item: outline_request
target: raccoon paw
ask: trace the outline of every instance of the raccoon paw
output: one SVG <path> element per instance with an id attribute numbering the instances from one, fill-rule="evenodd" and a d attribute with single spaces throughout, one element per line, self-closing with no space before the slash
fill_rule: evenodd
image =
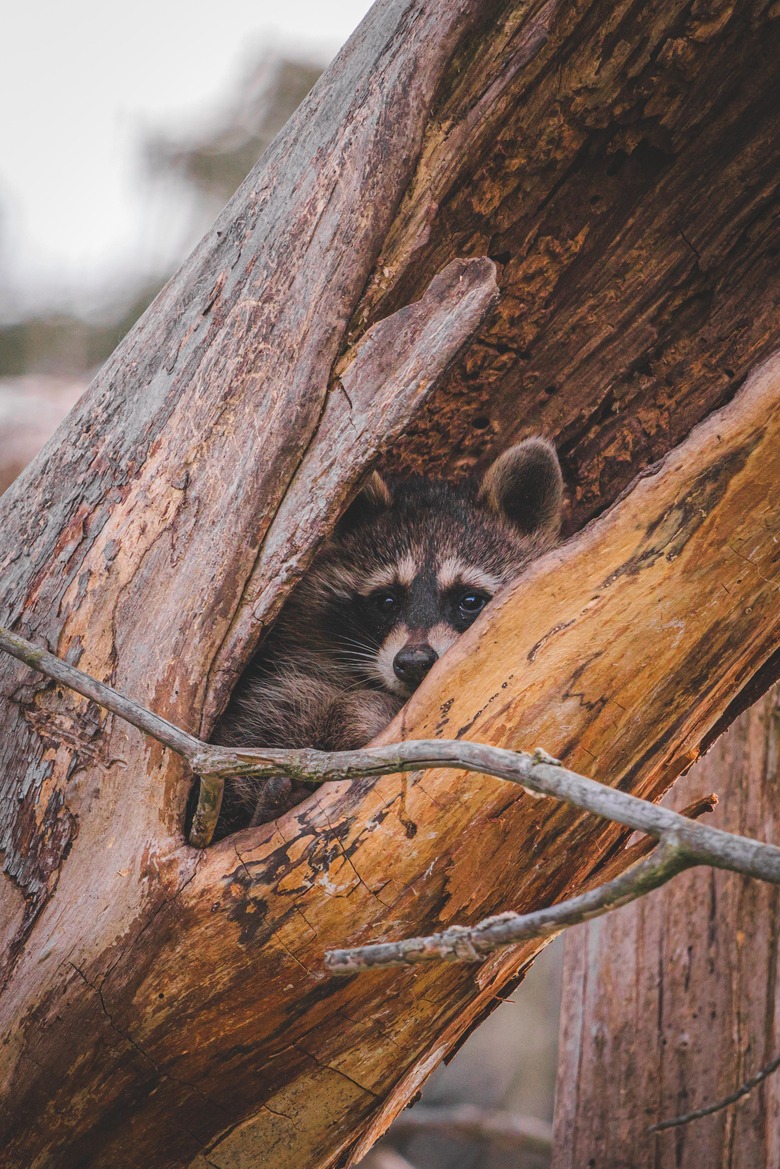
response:
<path id="1" fill-rule="evenodd" d="M 312 791 L 308 786 L 294 781 L 284 776 L 274 776 L 264 782 L 258 792 L 250 824 L 253 827 L 272 821 L 301 802 Z"/>
<path id="2" fill-rule="evenodd" d="M 364 746 L 386 727 L 401 707 L 402 700 L 390 694 L 369 690 L 362 690 L 344 694 L 331 705 L 321 739 L 321 750 L 355 750 Z"/>

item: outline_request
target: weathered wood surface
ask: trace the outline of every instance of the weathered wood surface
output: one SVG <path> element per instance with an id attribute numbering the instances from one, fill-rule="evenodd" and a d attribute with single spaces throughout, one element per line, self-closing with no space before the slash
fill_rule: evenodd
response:
<path id="1" fill-rule="evenodd" d="M 573 494 L 570 531 L 605 508 L 632 479 L 636 469 L 660 457 L 710 411 L 729 400 L 750 368 L 777 343 L 780 273 L 776 210 L 780 147 L 780 105 L 776 97 L 776 63 L 780 54 L 780 22 L 776 5 L 760 0 L 668 3 L 621 0 L 608 4 L 550 1 L 505 7 L 492 38 L 472 38 L 462 55 L 463 69 L 440 95 L 426 135 L 416 181 L 407 192 L 353 324 L 355 329 L 408 299 L 453 255 L 489 254 L 500 263 L 501 305 L 416 422 L 403 447 L 405 465 L 455 470 L 535 431 L 554 435 Z"/>
<path id="2" fill-rule="evenodd" d="M 69 1007 L 58 1023 L 50 1008 L 34 1054 L 62 1076 L 59 1091 L 36 1084 L 24 1101 L 48 1133 L 70 1144 L 52 1163 L 132 1165 L 154 1158 L 157 1164 L 205 1166 L 335 1164 L 363 1129 L 356 1156 L 372 1142 L 445 1052 L 533 953 L 533 944 L 480 966 L 391 973 L 339 981 L 327 975 L 320 962 L 325 947 L 379 935 L 424 932 L 431 926 L 539 904 L 578 887 L 622 840 L 620 830 L 519 795 L 494 780 L 448 772 L 327 787 L 274 825 L 241 833 L 203 854 L 186 881 L 147 921 L 142 946 L 119 939 L 105 953 L 101 981 L 74 963 L 59 974 Z M 779 552 L 780 503 L 771 487 L 780 471 L 780 361 L 777 357 L 724 413 L 709 420 L 616 507 L 569 545 L 550 554 L 464 638 L 418 692 L 402 719 L 404 734 L 482 737 L 511 746 L 542 742 L 574 766 L 632 790 L 657 796 L 688 761 L 738 679 L 758 667 L 780 641 L 776 578 Z M 102 1124 L 81 1129 L 73 1101 L 93 1089 L 100 1068 Z M 112 1060 L 80 1037 L 95 1036 L 103 1012 Z M 27 1127 L 11 1145 L 16 1154 L 36 1139 Z M 101 993 L 82 995 L 84 975 Z"/>
<path id="3" fill-rule="evenodd" d="M 609 917 L 572 931 L 567 937 L 556 1120 L 554 1169 L 626 1169 L 701 1169 L 702 1165 L 731 1169 L 755 1169 L 780 1165 L 780 1081 L 776 1073 L 735 1105 L 672 1130 L 650 1135 L 648 1126 L 721 1101 L 780 1053 L 780 1021 L 777 1016 L 778 890 L 729 874 L 696 870 L 650 897 Z M 777 788 L 780 781 L 780 690 L 775 689 L 744 714 L 673 791 L 673 804 L 715 790 L 721 798 L 712 821 L 720 827 L 779 842 Z"/>
<path id="4" fill-rule="evenodd" d="M 473 6 L 429 3 L 411 29 L 392 3 L 366 24 L 298 114 L 284 143 L 270 149 L 262 166 L 123 344 L 40 456 L 0 500 L 2 621 L 116 685 L 184 727 L 200 728 L 208 695 L 213 707 L 221 692 L 211 673 L 264 555 L 264 539 L 294 478 L 301 521 L 312 520 L 309 551 L 386 436 L 388 414 L 395 429 L 404 422 L 394 383 L 385 385 L 355 419 L 343 388 L 327 384 L 346 324 L 411 170 L 429 102 L 455 42 L 468 31 Z M 21 685 L 17 669 L 5 660 L 3 693 L 20 700 L 3 706 L 5 784 L 14 797 L 3 802 L 0 847 L 7 853 L 5 889 L 13 904 L 2 920 L 13 938 L 21 915 L 27 929 L 49 894 L 78 828 L 130 851 L 117 862 L 137 874 L 139 838 L 153 840 L 163 855 L 179 844 L 185 793 L 178 768 L 141 745 L 128 749 L 121 726 L 116 744 L 105 737 L 105 719 L 96 714 L 81 727 L 82 704 L 62 703 L 46 687 Z M 407 389 L 407 418 L 464 338 L 452 320 L 449 344 L 427 354 L 423 381 L 416 370 Z M 115 757 L 140 770 L 136 800 L 129 802 L 117 775 L 102 783 Z M 242 649 L 245 658 L 259 638 L 267 610 L 255 611 L 255 624 Z M 344 442 L 343 461 L 323 463 L 337 436 Z M 98 783 L 103 792 L 86 828 L 80 816 L 94 801 Z M 386 86 L 396 95 L 390 120 L 384 108 Z M 386 151 L 394 161 L 388 173 L 379 164 Z M 397 340 L 403 340 L 407 314 L 400 319 Z M 279 572 L 279 548 L 267 571 Z M 15 792 L 26 773 L 21 801 Z"/>
<path id="5" fill-rule="evenodd" d="M 373 379 L 349 393 L 350 369 L 328 390 L 331 368 L 351 314 L 415 159 L 433 92 L 459 38 L 467 34 L 478 5 L 427 3 L 409 28 L 402 5 L 388 4 L 359 33 L 213 229 L 114 356 L 63 427 L 0 502 L 2 620 L 183 725 L 197 730 L 226 696 L 231 677 L 211 677 L 242 598 L 250 592 L 254 572 L 267 584 L 263 541 L 292 481 L 309 549 L 297 547 L 292 531 L 285 564 L 288 585 L 377 451 L 417 408 L 493 298 L 492 264 L 485 260 L 449 269 L 454 285 L 432 285 L 427 324 L 437 324 L 421 354 L 411 309 L 369 333 L 354 365 Z M 102 1078 L 100 1051 L 115 1049 L 117 1037 L 107 1014 L 73 1044 L 68 1012 L 72 977 L 101 1012 L 98 988 L 111 966 L 194 871 L 198 855 L 182 846 L 182 819 L 189 786 L 178 761 L 95 710 L 2 661 L 0 844 L 4 861 L 0 915 L 4 977 L 3 1034 L 13 1038 L 2 1060 L 4 1122 L 72 1163 L 80 1157 L 74 1110 L 60 1117 L 51 1134 L 29 1127 L 28 1101 L 48 1098 L 52 1079 L 36 1012 L 59 1022 L 61 1069 L 71 1069 L 80 1042 L 89 1048 L 94 1087 Z M 241 650 L 245 659 L 260 635 L 269 607 L 258 614 Z M 0 1157 L 30 1164 L 34 1154 L 6 1147 Z M 395 94 L 391 119 L 386 110 L 386 92 Z"/>
<path id="6" fill-rule="evenodd" d="M 385 433 L 396 386 L 370 405 L 375 421 L 333 467 L 330 425 L 348 425 L 349 362 L 368 325 L 410 302 L 454 255 L 497 255 L 514 298 L 472 347 L 435 407 L 437 423 L 409 439 L 407 462 L 449 449 L 468 461 L 494 438 L 541 425 L 561 440 L 572 467 L 593 456 L 575 507 L 575 522 L 610 500 L 647 455 L 660 453 L 725 396 L 773 341 L 768 321 L 778 274 L 766 221 L 775 79 L 768 8 L 617 5 L 382 0 L 184 267 L 117 352 L 60 432 L 0 502 L 1 619 L 190 730 L 207 731 L 242 663 Z M 289 818 L 200 857 L 181 842 L 188 781 L 175 758 L 100 712 L 3 661 L 0 931 L 7 981 L 2 1001 L 4 1105 L 0 1165 L 123 1166 L 333 1164 L 361 1130 L 364 1148 L 531 952 L 482 968 L 335 984 L 317 966 L 322 949 L 389 929 L 411 931 L 553 896 L 584 878 L 615 836 L 490 783 L 454 776 L 331 788 Z M 695 750 L 699 737 L 775 645 L 770 528 L 769 386 L 762 417 L 735 423 L 733 460 L 680 456 L 576 545 L 546 561 L 514 602 L 495 608 L 479 645 L 472 636 L 417 698 L 403 729 L 544 745 L 599 777 L 615 776 L 634 790 L 660 791 Z M 287 494 L 309 509 L 287 547 L 280 517 Z M 670 224 L 672 212 L 697 216 L 699 260 Z M 669 126 L 674 185 L 653 161 Z M 589 195 L 616 158 L 602 213 Z M 538 367 L 519 375 L 527 343 Z M 734 173 L 708 181 L 727 155 Z M 414 383 L 410 411 L 429 387 Z M 718 363 L 734 352 L 733 379 Z"/>
<path id="7" fill-rule="evenodd" d="M 327 534 L 329 522 L 344 510 L 365 468 L 400 435 L 498 299 L 494 263 L 485 257 L 451 261 L 431 282 L 421 299 L 371 326 L 353 351 L 351 363 L 342 370 L 324 407 L 312 443 L 271 520 L 251 574 L 243 592 L 240 611 L 218 653 L 212 671 L 213 698 L 206 708 L 207 727 L 237 679 L 237 665 L 245 659 L 248 646 L 255 646 L 263 629 L 268 627 L 287 592 L 296 583 L 310 559 L 313 546 Z"/>

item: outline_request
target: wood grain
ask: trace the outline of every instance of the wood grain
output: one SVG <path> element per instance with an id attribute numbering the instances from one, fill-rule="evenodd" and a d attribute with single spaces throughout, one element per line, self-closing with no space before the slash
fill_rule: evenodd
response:
<path id="1" fill-rule="evenodd" d="M 0 500 L 1 621 L 190 730 L 212 723 L 236 674 L 263 632 L 261 611 L 225 671 L 220 658 L 245 595 L 250 597 L 267 532 L 302 464 L 314 469 L 351 413 L 342 387 L 328 381 L 346 326 L 415 161 L 431 96 L 456 44 L 469 30 L 478 5 L 427 3 L 410 28 L 403 4 L 388 3 L 364 24 L 199 246 L 116 352 L 47 446 Z M 99 851 L 111 841 L 119 870 L 134 874 L 131 919 L 144 899 L 140 880 L 147 848 L 176 886 L 192 862 L 179 852 L 181 820 L 188 791 L 179 766 L 82 703 L 60 696 L 5 661 L 1 663 L 3 703 L 2 786 L 11 796 L 0 804 L 0 836 L 10 900 L 24 906 L 11 929 L 20 931 L 9 963 L 55 889 L 66 857 L 75 891 L 90 883 L 90 838 Z M 276 548 L 274 594 L 279 604 L 343 500 L 390 431 L 404 424 L 404 410 L 391 383 L 357 425 L 361 443 L 347 443 L 337 470 L 313 485 L 325 502 L 308 501 L 308 549 L 290 536 L 291 568 L 283 571 L 284 549 Z M 413 378 L 406 417 L 420 404 L 428 387 Z M 136 801 L 126 801 L 121 771 L 137 775 Z M 384 109 L 387 89 L 396 95 L 391 120 Z M 79 832 L 83 846 L 70 856 Z M 388 155 L 393 168 L 378 165 Z"/>
<path id="2" fill-rule="evenodd" d="M 494 262 L 484 258 L 454 260 L 433 280 L 420 299 L 372 326 L 353 350 L 351 363 L 342 369 L 326 402 L 313 442 L 301 460 L 294 477 L 269 526 L 243 593 L 240 612 L 212 667 L 213 696 L 205 711 L 206 726 L 235 684 L 249 647 L 255 647 L 262 632 L 273 621 L 285 595 L 299 579 L 334 517 L 344 510 L 367 468 L 388 445 L 397 440 L 499 299 Z"/>
<path id="3" fill-rule="evenodd" d="M 489 254 L 500 264 L 501 307 L 470 345 L 393 457 L 393 465 L 453 472 L 485 462 L 511 441 L 539 432 L 556 437 L 571 495 L 570 531 L 609 506 L 637 472 L 684 438 L 705 415 L 731 399 L 749 370 L 776 346 L 780 288 L 777 219 L 780 119 L 774 81 L 780 34 L 776 8 L 765 2 L 658 3 L 548 0 L 544 3 L 504 6 L 490 38 L 472 38 L 432 111 L 418 166 L 354 319 L 354 331 L 410 297 L 453 255 Z"/>
<path id="4" fill-rule="evenodd" d="M 489 778 L 447 772 L 328 786 L 276 823 L 230 838 L 201 856 L 187 881 L 146 920 L 142 943 L 106 947 L 98 995 L 84 997 L 84 972 L 62 972 L 68 1022 L 48 1018 L 38 1055 L 71 1068 L 58 1091 L 36 1078 L 24 1103 L 44 1118 L 44 1131 L 70 1141 L 55 1163 L 74 1166 L 87 1156 L 120 1167 L 154 1157 L 159 1165 L 208 1165 L 334 1165 L 365 1150 L 409 1099 L 426 1075 L 533 954 L 531 944 L 477 967 L 386 973 L 344 980 L 330 978 L 321 965 L 324 948 L 381 936 L 427 932 L 429 927 L 537 905 L 578 889 L 622 842 L 620 830 L 522 796 Z M 478 624 L 423 686 L 405 713 L 402 732 L 546 746 L 569 762 L 633 791 L 658 796 L 696 753 L 696 745 L 722 707 L 735 680 L 758 666 L 780 641 L 780 608 L 777 604 L 780 515 L 773 485 L 780 470 L 780 358 L 773 359 L 723 413 L 714 416 L 607 515 L 546 559 Z M 99 1069 L 102 1124 L 95 1126 L 93 1101 L 80 1137 L 73 1101 L 78 1083 L 88 1095 Z M 108 1015 L 112 1060 L 94 1050 L 95 1013 Z M 29 1125 L 12 1147 L 30 1147 Z"/>
<path id="5" fill-rule="evenodd" d="M 628 480 L 734 392 L 748 370 L 775 346 L 776 245 L 768 220 L 775 146 L 774 24 L 767 6 L 595 3 L 380 0 L 199 246 L 41 454 L 0 501 L 0 620 L 187 729 L 207 732 L 241 666 L 371 458 L 403 423 L 393 398 L 361 400 L 357 371 L 397 309 L 405 313 L 455 257 L 496 256 L 506 297 L 393 464 L 469 466 L 497 440 L 542 427 L 579 471 L 573 525 L 610 503 Z M 0 1165 L 30 1167 L 331 1166 L 362 1153 L 533 953 L 528 948 L 474 970 L 385 975 L 336 984 L 319 965 L 324 948 L 535 905 L 575 888 L 621 846 L 615 832 L 482 779 L 453 774 L 330 787 L 274 826 L 229 840 L 205 856 L 182 844 L 189 778 L 169 752 L 6 660 L 1 663 L 0 813 L 4 1123 Z M 542 563 L 435 671 L 393 731 L 541 744 L 578 767 L 643 794 L 658 795 L 696 754 L 702 738 L 777 647 L 777 375 L 776 362 L 595 525 Z M 364 410 L 360 444 L 346 438 L 349 398 Z M 412 378 L 408 406 L 416 408 L 426 388 Z M 395 319 L 405 346 L 410 315 Z"/>
<path id="6" fill-rule="evenodd" d="M 772 485 L 780 471 L 780 356 L 756 373 L 734 404 L 711 418 L 607 515 L 561 549 L 551 553 L 454 648 L 382 737 L 462 737 L 527 748 L 541 744 L 573 766 L 634 792 L 656 799 L 696 756 L 697 746 L 733 685 L 763 661 L 780 641 L 778 505 Z M 265 1053 L 279 1051 L 277 1078 L 294 1048 L 308 1055 L 284 1086 L 268 1077 L 266 1106 L 296 1118 L 300 1093 L 317 1098 L 317 1128 L 329 1132 L 330 1161 L 354 1138 L 355 1115 L 366 1115 L 365 1131 L 353 1152 L 355 1159 L 372 1144 L 438 1061 L 535 951 L 532 943 L 474 969 L 391 972 L 338 985 L 321 970 L 322 948 L 384 937 L 428 932 L 428 925 L 475 921 L 493 912 L 541 905 L 577 890 L 625 839 L 618 828 L 574 815 L 562 806 L 515 796 L 497 781 L 455 772 L 324 788 L 258 847 L 251 832 L 236 837 L 237 864 L 228 842 L 210 854 L 184 900 L 206 895 L 224 853 L 226 894 L 218 912 L 233 913 L 245 930 L 258 909 L 257 934 L 238 933 L 268 961 L 277 950 L 278 977 L 316 988 L 301 1014 L 264 1005 L 263 1033 L 273 1037 Z M 210 1147 L 217 1163 L 263 1154 L 271 1166 L 291 1155 L 315 1156 L 308 1138 L 262 1113 Z M 276 1162 L 268 1151 L 269 1132 L 280 1140 L 286 1134 Z M 344 1080 L 334 1100 L 334 1070 Z M 398 1078 L 400 1049 L 408 1070 Z"/>

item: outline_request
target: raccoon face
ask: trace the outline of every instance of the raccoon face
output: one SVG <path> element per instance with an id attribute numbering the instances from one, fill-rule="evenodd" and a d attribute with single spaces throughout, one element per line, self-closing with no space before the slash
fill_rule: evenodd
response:
<path id="1" fill-rule="evenodd" d="M 437 557 L 432 550 L 418 548 L 416 553 L 409 553 L 360 582 L 349 603 L 351 631 L 362 633 L 370 654 L 365 666 L 367 676 L 392 693 L 407 697 L 417 687 L 434 663 L 472 623 L 490 600 L 501 583 L 496 576 L 452 557 Z"/>
<path id="2" fill-rule="evenodd" d="M 491 466 L 480 483 L 458 486 L 416 478 L 389 484 L 375 474 L 346 513 L 311 576 L 307 593 L 318 614 L 318 623 L 333 658 L 360 685 L 368 684 L 405 699 L 415 690 L 435 662 L 477 618 L 499 589 L 518 576 L 524 567 L 554 543 L 559 532 L 562 501 L 562 476 L 553 446 L 537 437 L 508 450 Z"/>

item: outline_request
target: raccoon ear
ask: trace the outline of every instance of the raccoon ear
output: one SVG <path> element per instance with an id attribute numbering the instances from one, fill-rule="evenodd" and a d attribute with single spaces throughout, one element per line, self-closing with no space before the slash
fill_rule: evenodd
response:
<path id="1" fill-rule="evenodd" d="M 390 507 L 392 500 L 392 493 L 386 482 L 378 472 L 373 472 L 358 494 L 348 507 L 338 524 L 336 529 L 337 535 L 343 535 L 358 525 L 368 520 L 377 513 Z"/>
<path id="2" fill-rule="evenodd" d="M 560 528 L 563 498 L 563 480 L 559 462 L 554 446 L 544 438 L 534 437 L 508 449 L 492 465 L 485 474 L 479 490 L 479 498 L 497 513 L 507 519 L 525 535 L 542 534 L 550 538 L 556 538 Z"/>

